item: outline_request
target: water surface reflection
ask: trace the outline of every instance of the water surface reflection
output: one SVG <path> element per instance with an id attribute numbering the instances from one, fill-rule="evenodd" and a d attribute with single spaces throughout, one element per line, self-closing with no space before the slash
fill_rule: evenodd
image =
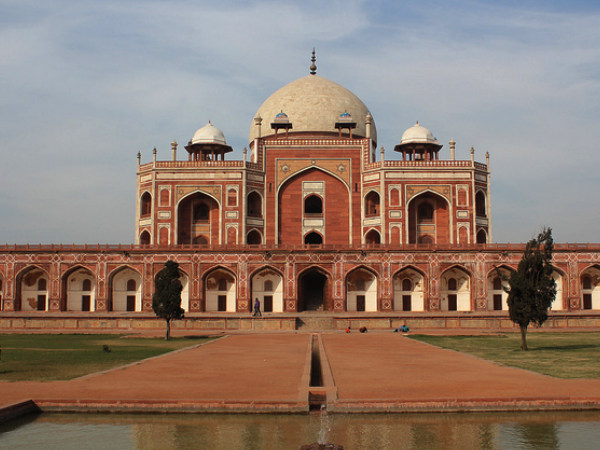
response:
<path id="1" fill-rule="evenodd" d="M 243 449 L 297 449 L 303 444 L 317 441 L 320 434 L 322 421 L 320 415 L 174 415 L 76 414 L 43 414 L 28 417 L 0 426 L 0 449 L 107 449 L 226 449 L 230 450 Z M 438 414 L 412 414 L 330 415 L 327 441 L 343 445 L 345 450 L 394 449 L 481 449 L 490 450 L 513 449 L 596 449 L 600 440 L 600 412 L 578 412 L 574 413 Z"/>

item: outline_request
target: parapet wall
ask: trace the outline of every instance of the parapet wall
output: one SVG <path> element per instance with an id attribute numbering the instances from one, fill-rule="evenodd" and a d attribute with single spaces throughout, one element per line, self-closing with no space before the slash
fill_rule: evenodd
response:
<path id="1" fill-rule="evenodd" d="M 177 334 L 199 334 L 204 332 L 303 331 L 344 331 L 349 325 L 352 330 L 357 330 L 363 326 L 370 330 L 391 330 L 405 324 L 414 332 L 429 330 L 451 331 L 462 330 L 476 330 L 509 332 L 518 331 L 518 327 L 509 319 L 507 314 L 477 314 L 473 313 L 435 314 L 430 313 L 394 315 L 382 314 L 304 314 L 300 313 L 269 316 L 254 318 L 245 314 L 191 316 L 184 319 L 172 322 L 172 331 Z M 166 327 L 164 321 L 151 315 L 136 313 L 116 317 L 111 314 L 89 316 L 69 313 L 53 314 L 0 313 L 0 333 L 15 332 L 41 333 L 48 332 L 75 333 L 162 333 Z M 552 313 L 541 329 L 546 331 L 555 330 L 600 330 L 600 312 L 592 313 L 571 313 Z"/>

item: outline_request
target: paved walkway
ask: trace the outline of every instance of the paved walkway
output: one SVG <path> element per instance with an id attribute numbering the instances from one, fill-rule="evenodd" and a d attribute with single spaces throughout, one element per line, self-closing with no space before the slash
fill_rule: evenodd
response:
<path id="1" fill-rule="evenodd" d="M 431 409 L 439 410 L 541 408 L 547 407 L 600 406 L 600 379 L 559 379 L 497 364 L 473 356 L 439 348 L 395 334 L 373 334 L 323 335 L 323 340 L 337 391 L 337 410 L 386 410 Z"/>
<path id="2" fill-rule="evenodd" d="M 113 408 L 127 410 L 133 410 L 137 408 L 195 410 L 201 409 L 226 410 L 264 409 L 269 410 L 305 410 L 307 403 L 307 387 L 309 374 L 306 370 L 310 335 L 255 334 L 240 336 L 229 336 L 194 348 L 182 350 L 121 368 L 68 381 L 42 382 L 0 382 L 0 405 L 32 399 L 44 409 L 65 408 L 87 405 L 93 409 Z"/>
<path id="3" fill-rule="evenodd" d="M 31 399 L 46 410 L 65 409 L 119 410 L 232 411 L 307 411 L 309 392 L 320 388 L 309 388 L 311 343 L 312 334 L 251 334 L 230 336 L 190 349 L 186 349 L 121 368 L 69 381 L 49 382 L 0 382 L 0 407 Z M 331 373 L 324 376 L 329 408 L 334 411 L 377 411 L 498 409 L 600 407 L 600 380 L 562 380 L 502 366 L 470 356 L 424 344 L 394 333 L 342 334 L 321 334 L 324 352 L 321 356 L 324 369 L 331 368 Z"/>

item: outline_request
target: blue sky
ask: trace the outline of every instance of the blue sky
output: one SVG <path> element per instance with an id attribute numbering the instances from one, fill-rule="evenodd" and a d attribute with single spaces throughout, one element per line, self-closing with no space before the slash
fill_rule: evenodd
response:
<path id="1" fill-rule="evenodd" d="M 599 242 L 600 204 L 600 3 L 580 1 L 356 1 L 158 1 L 0 1 L 0 230 L 0 243 L 129 243 L 134 241 L 136 153 L 141 150 L 143 163 L 150 161 L 156 145 L 159 159 L 168 159 L 173 138 L 182 145 L 209 120 L 222 130 L 236 152 L 230 158 L 238 159 L 247 141 L 251 120 L 261 103 L 278 88 L 307 74 L 312 48 L 316 46 L 318 73 L 352 90 L 369 107 L 377 125 L 379 141 L 390 160 L 404 130 L 419 120 L 443 143 L 442 157 L 449 158 L 448 140 L 457 141 L 457 158 L 468 159 L 471 145 L 477 161 L 485 161 L 486 150 L 491 156 L 493 237 L 495 242 L 522 242 L 548 224 L 558 242 Z"/>

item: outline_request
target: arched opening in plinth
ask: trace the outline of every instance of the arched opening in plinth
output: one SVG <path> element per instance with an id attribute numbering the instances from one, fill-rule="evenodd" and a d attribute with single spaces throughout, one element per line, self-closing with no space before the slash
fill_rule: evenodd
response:
<path id="1" fill-rule="evenodd" d="M 71 269 L 64 274 L 62 278 L 61 303 L 61 310 L 72 311 L 77 311 L 88 312 L 95 311 L 96 307 L 95 297 L 96 291 L 96 277 L 90 270 L 80 266 Z"/>
<path id="2" fill-rule="evenodd" d="M 284 307 L 283 302 L 283 276 L 278 272 L 268 267 L 255 273 L 251 279 L 252 301 L 259 299 L 261 306 L 262 312 L 283 312 Z"/>
<path id="3" fill-rule="evenodd" d="M 14 307 L 15 311 L 49 311 L 49 277 L 46 271 L 36 266 L 31 266 L 26 268 L 17 275 L 16 280 L 16 285 L 17 289 Z"/>
<path id="4" fill-rule="evenodd" d="M 236 299 L 237 287 L 235 275 L 230 271 L 221 267 L 217 267 L 206 274 L 204 281 L 205 312 L 237 312 Z"/>
<path id="5" fill-rule="evenodd" d="M 421 272 L 411 267 L 405 267 L 396 274 L 393 281 L 394 291 L 394 311 L 425 311 L 425 277 Z"/>
<path id="6" fill-rule="evenodd" d="M 329 277 L 326 273 L 316 268 L 311 268 L 300 275 L 298 285 L 298 311 L 332 311 L 332 304 L 329 293 L 329 285 L 330 287 Z"/>
<path id="7" fill-rule="evenodd" d="M 595 310 L 600 309 L 600 266 L 595 265 L 590 267 L 589 267 L 583 271 L 580 278 L 581 286 L 581 299 L 582 309 L 589 310 Z"/>
<path id="8" fill-rule="evenodd" d="M 441 279 L 441 311 L 468 311 L 472 310 L 471 299 L 471 276 L 465 269 L 459 266 L 454 266 L 443 273 Z"/>
<path id="9" fill-rule="evenodd" d="M 142 279 L 140 274 L 135 270 L 128 266 L 124 266 L 118 268 L 109 275 L 109 292 L 107 308 L 108 311 L 125 311 L 129 312 L 142 311 Z"/>
<path id="10" fill-rule="evenodd" d="M 508 266 L 502 266 L 492 269 L 489 273 L 487 279 L 487 309 L 496 311 L 509 310 L 507 301 L 508 295 L 506 289 L 510 289 L 508 281 L 512 272 L 514 272 L 514 269 Z"/>
<path id="11" fill-rule="evenodd" d="M 369 312 L 373 312 L 378 310 L 378 295 L 377 276 L 371 271 L 364 268 L 358 268 L 348 274 L 346 280 L 346 311 Z"/>

